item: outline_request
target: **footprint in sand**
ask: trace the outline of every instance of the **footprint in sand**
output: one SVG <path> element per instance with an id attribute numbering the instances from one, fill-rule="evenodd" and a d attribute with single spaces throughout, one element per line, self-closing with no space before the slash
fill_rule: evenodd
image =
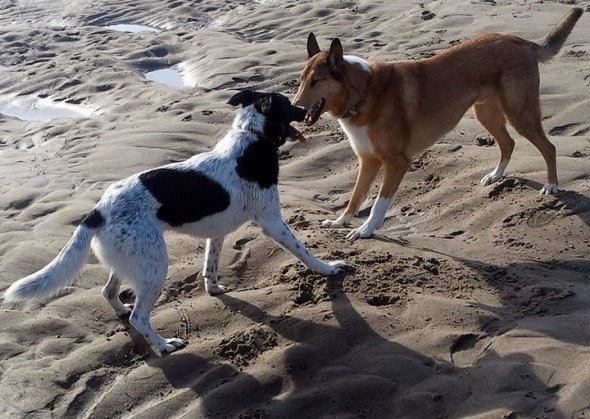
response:
<path id="1" fill-rule="evenodd" d="M 548 132 L 549 135 L 564 135 L 572 131 L 572 129 L 579 125 L 578 123 L 570 123 L 568 124 L 567 124 L 556 126 L 550 129 Z"/>
<path id="2" fill-rule="evenodd" d="M 581 123 L 571 123 L 567 124 L 556 126 L 550 129 L 548 132 L 549 135 L 562 135 L 581 136 L 586 134 L 590 131 L 590 127 L 580 127 Z"/>
<path id="3" fill-rule="evenodd" d="M 523 187 L 523 183 L 517 179 L 513 178 L 508 178 L 503 180 L 496 184 L 492 190 L 488 194 L 488 198 L 492 198 L 494 200 L 498 199 L 506 193 L 512 192 L 516 189 Z"/>
<path id="4" fill-rule="evenodd" d="M 237 250 L 243 250 L 244 246 L 251 241 L 254 240 L 254 237 L 245 237 L 239 239 L 234 242 L 233 248 Z"/>

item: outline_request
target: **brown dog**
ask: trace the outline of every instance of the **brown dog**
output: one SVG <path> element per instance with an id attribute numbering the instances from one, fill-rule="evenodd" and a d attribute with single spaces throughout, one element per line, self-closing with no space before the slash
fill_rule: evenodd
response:
<path id="1" fill-rule="evenodd" d="M 333 39 L 329 52 L 321 52 L 313 32 L 309 35 L 307 45 L 309 60 L 300 77 L 302 81 L 293 103 L 307 108 L 306 124 L 313 125 L 325 111 L 337 118 L 359 160 L 359 172 L 351 199 L 343 214 L 335 220 L 326 220 L 321 224 L 325 227 L 342 227 L 355 216 L 378 172 L 384 167 L 384 179 L 367 221 L 348 235 L 351 240 L 369 237 L 382 223 L 396 191 L 414 156 L 431 146 L 442 136 L 456 126 L 469 107 L 473 106 L 477 119 L 496 139 L 500 148 L 500 159 L 494 171 L 483 177 L 481 184 L 488 185 L 501 179 L 512 154 L 514 143 L 506 128 L 506 120 L 523 136 L 536 146 L 544 157 L 547 167 L 547 182 L 541 189 L 540 194 L 554 194 L 558 189 L 555 148 L 542 129 L 539 96 L 539 76 L 538 63 L 547 61 L 559 51 L 583 12 L 582 8 L 573 8 L 557 25 L 541 45 L 510 35 L 494 34 L 484 35 L 451 48 L 433 57 L 419 61 L 394 63 L 369 62 L 357 57 L 344 55 L 339 39 Z"/>

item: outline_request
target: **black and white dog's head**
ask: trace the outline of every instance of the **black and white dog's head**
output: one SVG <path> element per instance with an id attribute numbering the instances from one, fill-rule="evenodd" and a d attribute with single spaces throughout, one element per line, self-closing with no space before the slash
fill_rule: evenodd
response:
<path id="1" fill-rule="evenodd" d="M 235 123 L 242 129 L 248 129 L 269 140 L 278 147 L 284 144 L 286 140 L 305 142 L 305 137 L 296 129 L 289 124 L 294 121 L 302 122 L 307 112 L 304 108 L 292 105 L 288 98 L 278 93 L 267 93 L 245 90 L 234 95 L 227 103 L 233 106 L 241 105 L 246 111 L 250 111 L 248 117 L 242 118 L 237 118 Z"/>

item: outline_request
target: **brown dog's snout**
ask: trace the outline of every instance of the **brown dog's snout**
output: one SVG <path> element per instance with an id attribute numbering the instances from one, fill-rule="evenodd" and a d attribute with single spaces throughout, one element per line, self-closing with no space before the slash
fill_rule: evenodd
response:
<path id="1" fill-rule="evenodd" d="M 293 106 L 304 107 L 306 110 L 309 106 L 309 105 L 303 98 L 305 90 L 303 89 L 303 85 L 300 85 L 296 93 L 292 102 Z"/>

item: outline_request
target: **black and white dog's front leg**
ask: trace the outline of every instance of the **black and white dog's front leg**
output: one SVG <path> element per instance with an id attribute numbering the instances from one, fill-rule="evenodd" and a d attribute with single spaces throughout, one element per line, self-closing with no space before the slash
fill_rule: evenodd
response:
<path id="1" fill-rule="evenodd" d="M 211 295 L 218 295 L 229 291 L 229 288 L 219 284 L 218 281 L 218 268 L 224 237 L 219 238 L 208 238 L 206 244 L 206 249 L 205 253 L 203 274 L 205 287 L 206 291 Z"/>
<path id="2" fill-rule="evenodd" d="M 280 215 L 272 215 L 256 221 L 262 228 L 264 234 L 272 239 L 299 259 L 307 268 L 325 275 L 333 275 L 342 272 L 347 265 L 344 261 L 323 262 L 315 257 L 311 253 L 295 236 L 291 230 L 284 221 Z"/>

